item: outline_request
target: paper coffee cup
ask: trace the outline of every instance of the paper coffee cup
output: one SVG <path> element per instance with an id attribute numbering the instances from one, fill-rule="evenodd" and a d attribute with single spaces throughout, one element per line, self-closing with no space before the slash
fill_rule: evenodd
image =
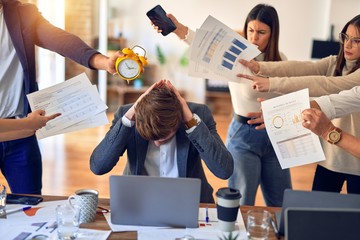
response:
<path id="1" fill-rule="evenodd" d="M 216 195 L 217 199 L 217 210 L 218 222 L 219 228 L 221 231 L 228 232 L 234 231 L 235 227 L 235 223 L 237 218 L 239 207 L 239 203 L 241 196 L 239 190 L 231 188 L 221 188 L 217 191 Z"/>

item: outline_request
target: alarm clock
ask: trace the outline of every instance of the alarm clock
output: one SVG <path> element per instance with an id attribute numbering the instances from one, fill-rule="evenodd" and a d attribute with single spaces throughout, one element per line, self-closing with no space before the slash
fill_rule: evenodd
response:
<path id="1" fill-rule="evenodd" d="M 118 58 L 115 63 L 115 67 L 116 71 L 120 78 L 121 78 L 129 82 L 130 81 L 135 79 L 139 77 L 139 76 L 144 70 L 144 66 L 148 65 L 147 61 L 146 56 L 145 58 L 146 53 L 145 49 L 137 45 L 132 48 L 132 49 L 128 48 L 124 48 L 121 52 L 125 55 L 123 56 Z M 134 48 L 139 48 L 143 50 L 144 51 L 144 55 L 142 56 L 135 52 L 134 53 Z"/>

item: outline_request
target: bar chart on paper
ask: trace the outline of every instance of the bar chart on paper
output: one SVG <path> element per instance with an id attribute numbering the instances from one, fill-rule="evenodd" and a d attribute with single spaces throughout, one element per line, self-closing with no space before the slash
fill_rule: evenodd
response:
<path id="1" fill-rule="evenodd" d="M 244 50 L 248 47 L 247 46 L 237 39 L 232 40 L 232 44 L 227 51 L 226 50 L 223 56 L 222 65 L 222 66 L 229 69 L 230 70 L 232 70 L 238 57 L 242 52 Z"/>
<path id="2" fill-rule="evenodd" d="M 215 35 L 210 42 L 210 44 L 208 45 L 203 58 L 203 61 L 207 63 L 211 63 L 210 62 L 213 57 L 216 50 L 223 39 L 225 37 L 226 33 L 223 29 L 220 29 Z"/>

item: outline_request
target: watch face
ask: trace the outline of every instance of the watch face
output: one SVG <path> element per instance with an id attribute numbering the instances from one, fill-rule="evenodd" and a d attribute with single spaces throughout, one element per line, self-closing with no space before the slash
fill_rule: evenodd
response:
<path id="1" fill-rule="evenodd" d="M 329 138 L 332 142 L 336 142 L 335 143 L 339 141 L 340 137 L 340 133 L 336 132 L 337 131 L 333 131 L 329 133 Z"/>
<path id="2" fill-rule="evenodd" d="M 125 78 L 130 78 L 128 79 L 134 78 L 139 74 L 140 70 L 139 64 L 135 61 L 131 59 L 125 59 L 119 63 L 118 68 L 119 73 Z"/>

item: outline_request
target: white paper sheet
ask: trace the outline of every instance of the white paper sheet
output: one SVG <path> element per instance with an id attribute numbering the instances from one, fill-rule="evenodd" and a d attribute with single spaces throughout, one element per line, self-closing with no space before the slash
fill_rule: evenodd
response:
<path id="1" fill-rule="evenodd" d="M 50 239 L 57 239 L 56 211 L 55 210 L 58 205 L 67 204 L 68 200 L 61 200 L 57 201 L 50 201 L 42 202 L 35 206 L 32 206 L 31 210 L 17 212 L 8 215 L 6 219 L 0 219 L 0 233 L 1 239 L 31 239 L 37 236 L 46 236 Z M 80 227 L 78 239 L 106 240 L 112 231 L 106 231 L 86 229 L 81 229 Z M 28 206 L 27 205 L 13 204 L 8 204 L 6 210 L 17 209 Z"/>
<path id="2" fill-rule="evenodd" d="M 178 229 L 163 227 L 136 226 L 132 225 L 116 225 L 111 223 L 111 213 L 103 213 L 109 225 L 113 232 L 134 231 L 138 231 L 138 240 L 150 240 L 155 239 L 160 240 L 165 239 L 163 240 L 174 239 L 179 238 L 187 234 L 191 235 L 197 239 L 218 240 L 219 236 L 223 236 L 223 233 L 218 229 L 217 220 L 217 212 L 216 208 L 208 208 L 208 212 L 209 222 L 207 223 L 205 222 L 206 210 L 205 208 L 199 208 L 199 228 L 186 228 Z M 245 225 L 242 216 L 241 211 L 239 210 L 236 224 L 234 234 L 239 234 L 238 240 L 247 239 Z"/>
<path id="3" fill-rule="evenodd" d="M 258 49 L 257 46 L 252 44 L 233 30 L 213 17 L 209 16 L 202 25 L 201 28 L 196 31 L 195 37 L 190 49 L 191 52 L 190 57 L 189 74 L 190 76 L 227 81 L 233 81 L 237 82 L 239 78 L 235 76 L 240 73 L 245 73 L 246 68 L 237 61 L 240 59 L 244 59 L 249 61 L 261 53 Z"/>
<path id="4" fill-rule="evenodd" d="M 302 126 L 302 111 L 310 107 L 309 98 L 309 92 L 307 88 L 299 91 L 288 94 L 267 100 L 261 103 L 266 129 L 275 152 L 282 168 L 283 169 L 307 164 L 325 160 L 325 157 L 318 136 Z"/>
<path id="5" fill-rule="evenodd" d="M 37 135 L 39 139 L 59 134 L 91 127 L 103 125 L 108 123 L 105 111 L 107 108 L 106 104 L 102 101 L 98 93 L 96 86 L 91 84 L 85 73 L 83 73 L 73 78 L 61 83 L 27 95 L 32 111 L 39 109 L 42 109 L 46 111 L 46 115 L 50 115 L 56 113 L 61 113 L 62 115 L 48 122 L 46 126 L 37 131 Z"/>
<path id="6" fill-rule="evenodd" d="M 112 224 L 111 221 L 111 213 L 104 213 L 104 216 L 107 221 L 108 224 L 113 232 L 119 232 L 132 231 L 136 231 L 150 229 L 154 229 L 165 228 L 163 227 L 156 227 L 148 226 L 130 225 L 124 225 Z"/>
<path id="7" fill-rule="evenodd" d="M 191 235 L 197 240 L 217 240 L 221 237 L 227 236 L 228 233 L 223 233 L 218 229 L 217 218 L 217 212 L 216 208 L 209 208 L 208 211 L 209 222 L 207 223 L 205 222 L 206 210 L 205 208 L 199 208 L 199 228 L 173 229 L 142 229 L 138 230 L 138 240 L 151 240 L 155 239 L 160 240 L 175 239 L 180 238 L 186 235 Z M 233 232 L 233 236 L 238 235 L 237 240 L 246 240 L 247 238 L 245 225 L 242 216 L 241 211 L 239 210 L 236 223 L 235 230 Z"/>

